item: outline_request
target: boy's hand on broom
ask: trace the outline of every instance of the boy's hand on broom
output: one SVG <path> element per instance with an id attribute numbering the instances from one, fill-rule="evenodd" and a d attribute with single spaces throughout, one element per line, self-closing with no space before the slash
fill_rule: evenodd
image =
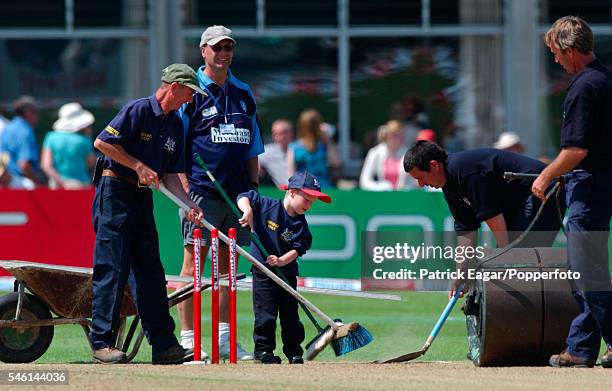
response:
<path id="1" fill-rule="evenodd" d="M 246 228 L 247 226 L 251 228 L 252 228 L 253 215 L 253 211 L 249 207 L 249 210 L 243 212 L 243 216 L 238 220 L 242 227 Z"/>
<path id="2" fill-rule="evenodd" d="M 279 257 L 275 255 L 269 255 L 266 260 L 266 264 L 267 263 L 272 266 L 282 267 L 290 263 L 296 259 L 298 255 L 297 251 L 295 250 L 290 250 L 285 254 L 280 257 Z"/>
<path id="3" fill-rule="evenodd" d="M 240 217 L 238 221 L 243 228 L 250 227 L 252 231 L 253 223 L 253 211 L 248 198 L 247 197 L 243 197 L 238 200 L 238 207 L 243 213 L 242 217 Z"/>
<path id="4" fill-rule="evenodd" d="M 266 261 L 269 265 L 274 266 L 281 267 L 286 265 L 292 261 L 290 260 L 285 260 L 281 257 L 279 257 L 275 255 L 269 255 L 266 260 Z"/>

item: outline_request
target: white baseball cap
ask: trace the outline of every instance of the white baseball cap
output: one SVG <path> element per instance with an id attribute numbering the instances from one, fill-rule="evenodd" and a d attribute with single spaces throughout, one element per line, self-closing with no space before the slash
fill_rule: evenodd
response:
<path id="1" fill-rule="evenodd" d="M 213 25 L 215 26 L 210 26 L 201 34 L 200 48 L 206 45 L 214 45 L 219 42 L 223 40 L 228 39 L 235 43 L 236 41 L 231 37 L 232 31 L 229 29 L 221 25 Z"/>

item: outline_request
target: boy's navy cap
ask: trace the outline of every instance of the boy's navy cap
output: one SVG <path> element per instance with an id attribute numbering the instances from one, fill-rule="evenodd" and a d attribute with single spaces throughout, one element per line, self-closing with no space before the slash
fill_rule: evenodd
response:
<path id="1" fill-rule="evenodd" d="M 331 203 L 331 199 L 330 196 L 322 192 L 319 183 L 318 179 L 313 175 L 305 171 L 303 172 L 297 172 L 289 178 L 287 186 L 286 184 L 281 187 L 285 190 L 294 189 L 298 189 L 309 195 L 316 197 L 320 200 L 326 203 Z"/>

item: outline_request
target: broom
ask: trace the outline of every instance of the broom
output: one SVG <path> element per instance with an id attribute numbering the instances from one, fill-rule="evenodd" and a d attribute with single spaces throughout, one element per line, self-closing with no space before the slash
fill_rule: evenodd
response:
<path id="1" fill-rule="evenodd" d="M 305 304 L 298 300 L 299 305 L 317 330 L 317 334 L 311 341 L 306 344 L 306 352 L 305 356 L 307 360 L 313 360 L 327 345 L 331 344 L 336 356 L 340 356 L 353 351 L 366 345 L 373 340 L 371 333 L 357 322 L 352 322 L 344 325 L 339 319 L 332 321 L 328 316 L 320 317 L 328 323 L 326 328 L 321 327 Z M 202 168 L 238 219 L 243 216 L 213 175 L 203 160 L 198 153 L 194 153 L 193 158 Z M 252 240 L 262 253 L 266 258 L 269 254 L 255 233 L 250 230 L 250 235 Z M 273 271 L 284 283 L 288 282 L 282 270 L 274 266 Z"/>

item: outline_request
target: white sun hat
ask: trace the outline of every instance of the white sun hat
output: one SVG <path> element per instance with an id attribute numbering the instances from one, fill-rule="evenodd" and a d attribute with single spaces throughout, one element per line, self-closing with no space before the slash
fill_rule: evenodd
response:
<path id="1" fill-rule="evenodd" d="M 76 132 L 93 124 L 95 119 L 92 113 L 86 110 L 77 102 L 73 102 L 62 105 L 59 111 L 59 118 L 53 125 L 54 130 L 62 132 Z"/>
<path id="2" fill-rule="evenodd" d="M 494 148 L 499 149 L 506 149 L 520 143 L 520 137 L 514 132 L 504 132 L 500 134 L 500 135 L 497 141 L 493 145 Z"/>

